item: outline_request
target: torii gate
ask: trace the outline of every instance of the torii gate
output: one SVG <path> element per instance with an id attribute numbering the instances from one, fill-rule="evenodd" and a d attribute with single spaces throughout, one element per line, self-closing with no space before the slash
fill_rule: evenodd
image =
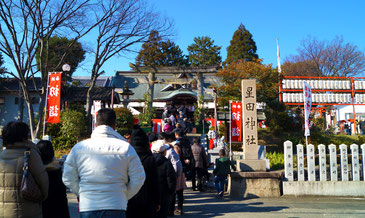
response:
<path id="1" fill-rule="evenodd" d="M 198 100 L 202 96 L 204 91 L 203 86 L 204 81 L 203 80 L 203 73 L 214 73 L 218 71 L 219 66 L 191 67 L 192 66 L 184 67 L 151 67 L 141 66 L 130 63 L 129 66 L 137 72 L 140 73 L 148 73 L 148 87 L 149 87 L 148 91 L 150 96 L 151 102 L 149 107 L 152 107 L 154 96 L 153 97 L 154 89 L 154 84 L 166 84 L 177 85 L 175 84 L 184 85 L 190 85 L 195 82 L 197 83 L 198 95 Z M 172 73 L 176 74 L 183 73 L 187 73 L 196 74 L 197 78 L 188 79 L 186 78 L 176 78 L 157 80 L 156 78 L 156 74 L 170 74 Z"/>

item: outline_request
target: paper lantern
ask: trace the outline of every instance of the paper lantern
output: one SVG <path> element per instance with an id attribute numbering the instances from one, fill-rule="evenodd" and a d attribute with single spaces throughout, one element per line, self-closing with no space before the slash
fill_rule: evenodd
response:
<path id="1" fill-rule="evenodd" d="M 335 102 L 338 103 L 340 102 L 340 97 L 338 93 L 336 93 L 335 96 Z"/>

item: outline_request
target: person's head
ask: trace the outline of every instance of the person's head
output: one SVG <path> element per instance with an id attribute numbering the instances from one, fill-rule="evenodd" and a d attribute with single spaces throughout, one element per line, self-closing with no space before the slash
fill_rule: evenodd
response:
<path id="1" fill-rule="evenodd" d="M 162 153 L 165 157 L 167 149 L 171 148 L 170 147 L 170 146 L 164 143 L 164 140 L 157 140 L 152 143 L 152 145 L 151 149 L 153 153 Z"/>
<path id="2" fill-rule="evenodd" d="M 226 154 L 226 153 L 225 149 L 220 149 L 219 151 L 219 155 L 220 157 L 224 157 Z"/>
<path id="3" fill-rule="evenodd" d="M 167 138 L 167 133 L 163 132 L 160 132 L 158 135 L 158 139 L 161 140 L 166 140 Z"/>
<path id="4" fill-rule="evenodd" d="M 130 142 L 133 147 L 137 147 L 148 148 L 149 150 L 149 139 L 147 135 L 140 127 L 141 126 L 135 125 L 131 134 L 130 141 Z"/>
<path id="5" fill-rule="evenodd" d="M 28 125 L 26 123 L 18 121 L 13 121 L 11 122 L 10 122 L 3 128 L 2 133 L 4 147 L 6 147 L 6 145 L 13 144 L 13 143 L 27 141 L 30 135 L 30 129 Z"/>
<path id="6" fill-rule="evenodd" d="M 166 123 L 170 125 L 172 124 L 172 121 L 170 119 L 166 119 Z"/>
<path id="7" fill-rule="evenodd" d="M 195 144 L 199 144 L 200 142 L 200 137 L 194 137 L 193 140 L 194 145 Z"/>
<path id="8" fill-rule="evenodd" d="M 37 147 L 39 148 L 41 154 L 41 158 L 44 165 L 48 164 L 52 162 L 54 157 L 54 150 L 51 142 L 47 140 L 42 140 L 37 143 Z"/>
<path id="9" fill-rule="evenodd" d="M 175 137 L 178 138 L 183 136 L 183 131 L 179 129 L 175 131 Z"/>
<path id="10" fill-rule="evenodd" d="M 149 140 L 149 143 L 153 143 L 151 142 L 158 140 L 158 135 L 157 134 L 153 132 L 149 132 L 147 135 Z"/>
<path id="11" fill-rule="evenodd" d="M 176 123 L 176 128 L 180 128 L 181 126 L 181 124 L 180 123 Z"/>
<path id="12" fill-rule="evenodd" d="M 114 110 L 107 108 L 102 108 L 104 109 L 100 109 L 97 113 L 96 120 L 96 126 L 105 125 L 109 126 L 115 129 L 116 125 L 116 115 Z"/>

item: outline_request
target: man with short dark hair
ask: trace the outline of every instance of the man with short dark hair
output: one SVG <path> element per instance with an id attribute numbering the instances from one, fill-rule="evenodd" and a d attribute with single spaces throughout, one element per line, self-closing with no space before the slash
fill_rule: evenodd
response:
<path id="1" fill-rule="evenodd" d="M 139 190 L 143 184 L 145 179 L 145 172 L 140 160 L 134 148 L 120 135 L 115 131 L 116 127 L 116 117 L 115 112 L 111 109 L 102 109 L 97 112 L 96 127 L 91 136 L 91 138 L 78 143 L 72 149 L 65 162 L 64 167 L 63 182 L 73 192 L 80 197 L 79 209 L 81 218 L 86 217 L 125 217 L 125 211 L 127 207 L 128 200 L 134 196 Z"/>

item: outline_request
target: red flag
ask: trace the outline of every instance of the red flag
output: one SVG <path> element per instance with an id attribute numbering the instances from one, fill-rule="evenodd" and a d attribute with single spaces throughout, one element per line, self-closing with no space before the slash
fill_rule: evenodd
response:
<path id="1" fill-rule="evenodd" d="M 61 88 L 61 73 L 57 73 L 53 74 L 49 74 L 49 84 L 47 110 L 47 122 L 50 123 L 59 123 L 60 121 L 60 100 L 61 92 L 60 94 Z"/>
<path id="2" fill-rule="evenodd" d="M 231 102 L 231 132 L 231 141 L 242 141 L 242 103 L 240 102 Z"/>

